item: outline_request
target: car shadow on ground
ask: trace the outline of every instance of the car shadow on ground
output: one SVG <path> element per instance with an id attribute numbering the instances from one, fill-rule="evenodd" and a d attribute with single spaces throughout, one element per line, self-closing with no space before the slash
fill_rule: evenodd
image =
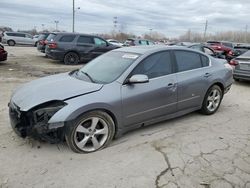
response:
<path id="1" fill-rule="evenodd" d="M 239 81 L 234 81 L 234 84 L 244 86 L 250 86 L 250 81 L 246 80 L 241 80 Z"/>
<path id="2" fill-rule="evenodd" d="M 188 120 L 195 117 L 205 116 L 197 112 L 194 112 L 189 114 L 176 118 L 164 121 L 154 124 L 132 130 L 126 133 L 120 137 L 119 138 L 115 138 L 107 148 L 118 147 L 122 145 L 127 143 L 128 141 L 132 141 L 131 145 L 138 144 L 135 142 L 138 138 L 147 137 L 154 137 L 154 133 L 155 134 L 172 129 L 174 127 L 183 126 L 183 124 L 179 123 Z M 56 153 L 58 152 L 62 152 L 73 153 L 68 147 L 65 141 L 55 144 L 51 144 L 47 142 L 37 140 L 29 137 L 24 139 L 23 145 L 27 144 L 26 147 L 31 147 L 31 149 L 37 150 L 48 150 Z M 19 137 L 16 135 L 14 135 L 14 137 Z M 130 144 L 127 145 L 130 147 Z M 139 145 L 140 141 L 138 141 Z M 102 151 L 97 151 L 100 152 Z"/>

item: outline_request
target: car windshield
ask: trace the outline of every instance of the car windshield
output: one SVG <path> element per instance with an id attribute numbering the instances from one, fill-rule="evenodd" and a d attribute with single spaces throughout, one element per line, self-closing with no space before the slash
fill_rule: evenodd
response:
<path id="1" fill-rule="evenodd" d="M 105 84 L 110 83 L 117 79 L 136 59 L 140 56 L 140 54 L 123 52 L 116 51 L 114 52 L 110 52 L 96 58 L 90 62 L 85 66 L 82 68 L 75 74 L 78 79 L 80 79 L 85 76 L 85 79 L 87 76 L 89 81 L 96 83 L 100 83 Z"/>

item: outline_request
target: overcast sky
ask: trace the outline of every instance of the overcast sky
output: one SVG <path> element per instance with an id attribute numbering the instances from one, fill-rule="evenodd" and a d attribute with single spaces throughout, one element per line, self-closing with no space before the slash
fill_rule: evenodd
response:
<path id="1" fill-rule="evenodd" d="M 208 32 L 213 33 L 228 30 L 238 30 L 245 31 L 246 25 L 250 25 L 250 0 L 160 0 L 149 1 L 143 0 L 75 0 L 76 7 L 80 7 L 80 10 L 76 10 L 76 22 L 75 31 L 85 33 L 107 33 L 114 29 L 113 18 L 117 15 L 117 30 L 134 33 L 138 35 L 146 33 L 151 29 L 163 33 L 169 37 L 173 37 L 178 36 L 184 33 L 189 29 L 196 32 L 203 32 L 206 20 L 208 20 Z M 51 29 L 55 28 L 55 20 L 59 20 L 59 29 L 68 31 L 72 31 L 72 0 L 44 0 L 40 1 L 28 0 L 1 0 L 0 7 L 0 26 L 11 26 L 14 30 L 21 29 L 30 29 L 36 27 L 38 31 L 42 29 L 42 24 L 44 24 L 44 28 Z"/>

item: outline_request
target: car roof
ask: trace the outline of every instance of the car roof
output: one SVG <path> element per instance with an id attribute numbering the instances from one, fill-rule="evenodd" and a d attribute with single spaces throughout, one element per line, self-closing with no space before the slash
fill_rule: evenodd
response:
<path id="1" fill-rule="evenodd" d="M 232 43 L 234 42 L 226 41 L 207 41 L 207 43 Z"/>
<path id="2" fill-rule="evenodd" d="M 102 37 L 95 35 L 80 33 L 74 32 L 76 33 L 68 32 L 52 32 L 49 34 L 62 35 L 81 35 L 86 36 L 97 37 L 102 38 Z"/>
<path id="3" fill-rule="evenodd" d="M 173 46 L 157 45 L 151 45 L 147 46 L 139 46 L 127 47 L 119 48 L 113 51 L 116 51 L 132 53 L 144 54 L 151 53 L 159 51 L 174 49 L 180 49 L 192 51 L 198 52 L 197 51 L 190 49 L 189 49 L 185 47 Z"/>
<path id="4" fill-rule="evenodd" d="M 26 34 L 30 34 L 28 33 L 22 32 L 18 32 L 8 31 L 3 32 L 6 33 L 13 33 Z"/>

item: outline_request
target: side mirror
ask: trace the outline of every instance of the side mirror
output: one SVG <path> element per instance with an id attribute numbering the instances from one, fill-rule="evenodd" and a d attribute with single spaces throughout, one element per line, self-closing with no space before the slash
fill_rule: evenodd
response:
<path id="1" fill-rule="evenodd" d="M 132 84 L 141 83 L 145 83 L 149 82 L 149 79 L 147 75 L 139 74 L 135 75 L 132 76 L 132 77 L 128 79 L 128 83 Z"/>

